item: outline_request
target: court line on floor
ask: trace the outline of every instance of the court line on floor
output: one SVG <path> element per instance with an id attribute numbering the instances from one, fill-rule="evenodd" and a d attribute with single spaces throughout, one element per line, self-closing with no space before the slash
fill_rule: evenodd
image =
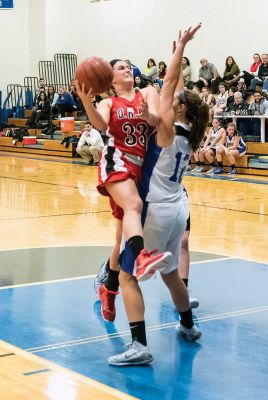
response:
<path id="1" fill-rule="evenodd" d="M 24 350 L 34 353 L 39 353 L 47 351 L 57 350 L 57 349 L 75 346 L 98 342 L 126 336 L 129 336 L 130 334 L 129 330 L 115 333 L 85 338 L 76 339 L 68 341 L 53 344 L 30 348 Z M 247 315 L 259 312 L 268 312 L 268 305 L 254 308 L 240 310 L 224 313 L 201 317 L 193 320 L 198 323 L 202 323 L 212 321 L 219 320 Z M 162 329 L 173 328 L 177 325 L 179 321 L 168 323 L 150 326 L 147 327 L 147 332 L 152 332 L 162 330 Z"/>
<path id="2" fill-rule="evenodd" d="M 77 277 L 64 278 L 52 280 L 36 282 L 12 285 L 0 287 L 0 292 L 1 290 L 10 289 L 24 287 L 42 285 L 46 284 L 50 284 L 64 282 L 74 280 L 91 279 L 96 277 L 96 274 L 93 274 L 89 275 L 85 275 Z M 220 258 L 205 260 L 191 262 L 191 264 L 198 264 L 210 262 L 209 263 L 213 262 L 222 261 L 223 261 L 227 259 L 237 259 L 234 257 L 228 257 L 222 256 L 224 257 Z"/>

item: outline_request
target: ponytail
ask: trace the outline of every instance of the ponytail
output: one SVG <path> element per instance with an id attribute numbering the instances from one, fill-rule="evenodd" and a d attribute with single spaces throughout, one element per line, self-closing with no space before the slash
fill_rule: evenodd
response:
<path id="1" fill-rule="evenodd" d="M 186 118 L 191 124 L 191 129 L 189 135 L 189 142 L 191 146 L 193 151 L 196 151 L 204 137 L 205 130 L 208 124 L 209 118 L 209 108 L 207 104 L 201 100 L 198 95 L 188 90 L 184 91 L 185 99 L 185 104 L 187 109 L 186 114 Z"/>

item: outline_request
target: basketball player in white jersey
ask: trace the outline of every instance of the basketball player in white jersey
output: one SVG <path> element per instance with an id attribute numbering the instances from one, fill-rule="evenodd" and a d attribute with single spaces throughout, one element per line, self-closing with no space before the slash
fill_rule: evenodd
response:
<path id="1" fill-rule="evenodd" d="M 165 78 L 160 104 L 160 123 L 158 127 L 157 138 L 154 134 L 149 140 L 147 153 L 143 170 L 143 175 L 140 194 L 144 202 L 143 213 L 142 217 L 144 221 L 144 239 L 149 243 L 153 243 L 160 250 L 164 249 L 170 251 L 173 255 L 168 265 L 161 269 L 161 276 L 169 290 L 173 301 L 180 315 L 180 323 L 177 328 L 179 334 L 189 341 L 194 341 L 200 338 L 201 334 L 193 323 L 192 315 L 187 288 L 177 273 L 180 241 L 186 227 L 187 213 L 183 205 L 183 188 L 181 180 L 187 168 L 191 152 L 198 147 L 209 118 L 209 111 L 207 105 L 195 94 L 189 91 L 180 91 L 174 96 L 180 75 L 183 51 L 186 44 L 194 35 L 201 25 L 184 32 L 180 37 Z M 109 358 L 108 362 L 112 365 L 118 366 L 147 364 L 153 361 L 153 357 L 147 345 L 144 316 L 144 304 L 142 294 L 134 274 L 134 257 L 127 243 L 120 257 L 120 272 L 119 279 L 132 337 L 132 342 L 127 350 L 122 353 Z M 152 268 L 146 270 L 139 280 L 147 280 L 156 271 Z"/>

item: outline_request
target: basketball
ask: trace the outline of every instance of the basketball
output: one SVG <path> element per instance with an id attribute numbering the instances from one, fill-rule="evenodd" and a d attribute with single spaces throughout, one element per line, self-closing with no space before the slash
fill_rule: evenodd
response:
<path id="1" fill-rule="evenodd" d="M 78 81 L 80 85 L 85 84 L 86 91 L 89 91 L 90 87 L 92 90 L 92 94 L 100 94 L 104 92 L 110 88 L 112 84 L 113 76 L 113 70 L 110 64 L 106 61 L 100 57 L 95 56 L 86 59 L 78 65 L 76 71 L 75 76 Z"/>

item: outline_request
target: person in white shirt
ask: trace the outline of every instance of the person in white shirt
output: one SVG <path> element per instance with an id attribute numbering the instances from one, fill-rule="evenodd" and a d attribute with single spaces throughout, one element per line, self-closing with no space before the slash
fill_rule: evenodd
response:
<path id="1" fill-rule="evenodd" d="M 94 129 L 89 121 L 86 121 L 85 125 L 78 143 L 76 151 L 90 165 L 96 166 L 98 163 L 100 155 L 104 146 L 103 140 L 98 130 Z"/>

